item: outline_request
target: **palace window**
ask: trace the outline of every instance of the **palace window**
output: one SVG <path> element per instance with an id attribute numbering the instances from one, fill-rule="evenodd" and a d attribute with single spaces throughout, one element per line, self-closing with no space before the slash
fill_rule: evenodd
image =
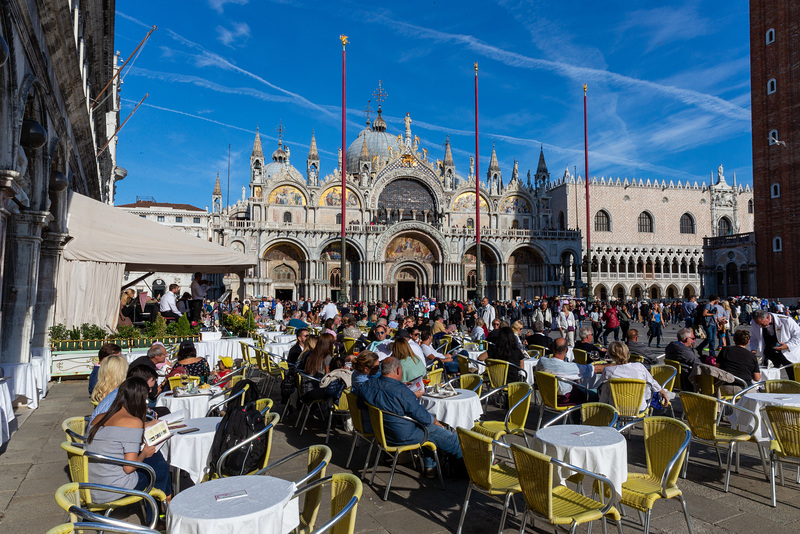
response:
<path id="1" fill-rule="evenodd" d="M 331 270 L 330 281 L 330 287 L 335 289 L 339 289 L 341 285 L 341 270 L 338 268 Z"/>
<path id="2" fill-rule="evenodd" d="M 775 93 L 777 89 L 777 83 L 775 78 L 771 78 L 767 83 L 767 93 L 770 94 Z"/>
<path id="3" fill-rule="evenodd" d="M 196 224 L 200 224 L 201 222 L 201 221 L 200 217 L 197 217 L 193 218 L 193 223 Z"/>
<path id="4" fill-rule="evenodd" d="M 477 278 L 475 270 L 471 270 L 467 275 L 467 277 L 466 284 L 468 288 L 473 288 L 477 286 L 476 282 Z"/>
<path id="5" fill-rule="evenodd" d="M 287 211 L 288 212 L 284 212 L 283 217 L 283 222 L 286 223 L 291 223 L 292 221 L 292 215 L 291 213 Z"/>
<path id="6" fill-rule="evenodd" d="M 595 216 L 595 231 L 604 232 L 611 232 L 611 225 L 610 216 L 607 211 L 603 210 L 599 210 Z"/>
<path id="7" fill-rule="evenodd" d="M 724 236 L 731 235 L 733 232 L 732 225 L 730 221 L 727 217 L 723 217 L 719 219 L 717 228 L 718 230 L 718 236 Z"/>
<path id="8" fill-rule="evenodd" d="M 680 234 L 696 234 L 694 221 L 692 217 L 689 213 L 684 213 L 680 219 Z"/>
<path id="9" fill-rule="evenodd" d="M 159 222 L 163 222 L 165 221 L 165 217 L 163 216 L 157 216 L 157 221 Z"/>
<path id="10" fill-rule="evenodd" d="M 182 223 L 183 221 L 183 217 L 181 216 L 176 216 L 175 218 L 175 222 L 178 223 Z"/>
<path id="11" fill-rule="evenodd" d="M 776 129 L 771 129 L 768 135 L 769 143 L 769 145 L 774 145 L 779 144 L 778 130 Z"/>
<path id="12" fill-rule="evenodd" d="M 391 211 L 402 210 L 402 216 L 403 220 L 408 220 L 413 219 L 413 212 L 420 213 L 427 211 L 430 213 L 436 213 L 437 209 L 437 205 L 433 195 L 426 186 L 416 180 L 408 178 L 401 178 L 393 181 L 386 186 L 379 196 L 378 205 L 378 209 Z"/>
<path id="13" fill-rule="evenodd" d="M 767 30 L 766 35 L 766 44 L 768 45 L 774 42 L 775 40 L 775 29 L 771 28 Z"/>
<path id="14" fill-rule="evenodd" d="M 777 236 L 773 238 L 773 252 L 781 252 L 782 250 L 782 238 Z"/>
<path id="15" fill-rule="evenodd" d="M 771 196 L 771 198 L 779 198 L 781 194 L 780 193 L 780 184 L 778 183 L 773 183 L 770 188 Z"/>
<path id="16" fill-rule="evenodd" d="M 748 200 L 747 210 L 750 214 L 754 213 L 754 204 L 753 199 L 749 199 L 751 200 Z"/>
<path id="17" fill-rule="evenodd" d="M 638 218 L 638 232 L 643 233 L 653 233 L 653 220 L 652 215 L 646 212 L 641 212 Z"/>

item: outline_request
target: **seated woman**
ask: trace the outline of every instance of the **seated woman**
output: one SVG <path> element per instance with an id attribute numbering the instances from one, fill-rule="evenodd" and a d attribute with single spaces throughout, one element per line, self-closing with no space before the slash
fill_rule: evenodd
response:
<path id="1" fill-rule="evenodd" d="M 479 317 L 475 321 L 475 326 L 472 330 L 470 336 L 474 341 L 482 340 L 486 339 L 488 332 L 483 319 Z"/>
<path id="2" fill-rule="evenodd" d="M 646 410 L 655 392 L 659 393 L 665 406 L 670 403 L 668 393 L 653 377 L 643 364 L 637 362 L 629 363 L 630 352 L 627 346 L 619 341 L 613 341 L 608 345 L 607 354 L 616 364 L 604 368 L 602 374 L 603 383 L 612 378 L 629 378 L 643 380 L 647 383 L 644 396 L 640 405 L 640 411 Z M 600 401 L 609 404 L 613 405 L 610 388 L 605 384 L 601 384 L 600 393 Z"/>
<path id="3" fill-rule="evenodd" d="M 335 338 L 338 334 L 334 328 L 334 324 L 335 322 L 333 318 L 329 318 L 324 322 L 324 326 L 322 332 L 324 334 L 332 334 Z"/>
<path id="4" fill-rule="evenodd" d="M 380 376 L 380 368 L 378 355 L 374 352 L 370 351 L 363 351 L 352 361 L 353 367 L 353 371 L 351 379 L 351 386 L 352 392 L 357 394 L 362 384 L 369 380 Z"/>
<path id="5" fill-rule="evenodd" d="M 520 347 L 518 338 L 511 327 L 502 327 L 494 341 L 485 352 L 478 357 L 478 360 L 483 361 L 487 359 L 504 360 L 518 367 L 522 367 L 521 359 L 527 356 Z M 507 377 L 507 382 L 513 382 L 524 381 L 518 370 L 510 367 Z"/>
<path id="6" fill-rule="evenodd" d="M 99 404 L 109 393 L 115 389 L 125 380 L 128 370 L 128 363 L 125 357 L 118 355 L 112 355 L 103 359 L 99 367 L 97 383 L 90 397 L 93 402 Z"/>
<path id="7" fill-rule="evenodd" d="M 726 346 L 721 349 L 716 358 L 716 364 L 719 368 L 732 374 L 737 377 L 742 379 L 749 387 L 753 381 L 757 382 L 761 380 L 761 375 L 760 368 L 757 357 L 747 347 L 751 337 L 749 331 L 742 329 L 738 329 L 734 334 L 733 338 L 734 346 Z M 740 385 L 725 385 L 720 388 L 721 395 L 734 395 L 742 389 Z"/>
<path id="8" fill-rule="evenodd" d="M 324 332 L 319 338 L 313 350 L 302 355 L 298 361 L 297 368 L 306 374 L 315 378 L 320 379 L 330 371 L 330 365 L 334 355 L 335 336 Z M 334 381 L 324 389 L 320 387 L 320 382 L 306 379 L 302 381 L 301 393 L 301 401 L 305 403 L 327 398 L 337 401 L 343 389 L 341 381 Z"/>
<path id="9" fill-rule="evenodd" d="M 403 371 L 401 381 L 405 383 L 419 398 L 424 391 L 424 385 L 421 379 L 426 375 L 427 371 L 425 361 L 415 353 L 407 339 L 403 337 L 397 337 L 394 341 L 392 347 L 392 356 L 399 360 Z"/>
<path id="10" fill-rule="evenodd" d="M 209 376 L 216 376 L 216 373 L 212 373 L 206 358 L 197 356 L 195 347 L 185 347 L 180 349 L 176 357 L 178 365 L 184 368 L 187 375 L 200 377 L 202 382 L 208 382 Z"/>
<path id="11" fill-rule="evenodd" d="M 114 401 L 108 411 L 99 415 L 92 420 L 89 428 L 85 449 L 91 452 L 148 464 L 155 470 L 156 476 L 154 487 L 163 491 L 169 502 L 173 492 L 169 465 L 155 447 L 146 445 L 142 449 L 144 428 L 155 422 L 145 423 L 149 387 L 147 381 L 139 377 L 131 377 L 121 383 Z M 88 462 L 89 482 L 129 489 L 143 490 L 149 484 L 149 477 L 146 472 L 131 466 L 121 466 L 97 462 Z M 117 494 L 99 491 L 92 491 L 93 501 L 100 503 L 113 501 L 121 497 Z"/>

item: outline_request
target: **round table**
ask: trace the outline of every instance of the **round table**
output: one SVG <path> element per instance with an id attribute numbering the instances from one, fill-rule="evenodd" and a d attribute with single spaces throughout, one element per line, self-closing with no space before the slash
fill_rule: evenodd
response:
<path id="1" fill-rule="evenodd" d="M 195 484 L 199 484 L 208 472 L 208 463 L 209 455 L 218 424 L 221 420 L 221 417 L 185 419 L 179 424 L 187 426 L 172 431 L 173 437 L 164 444 L 164 454 L 171 466 L 186 471 Z M 198 431 L 185 434 L 178 433 L 187 428 L 198 428 Z"/>
<path id="2" fill-rule="evenodd" d="M 38 408 L 39 395 L 36 383 L 36 370 L 33 363 L 1 363 L 0 368 L 3 372 L 3 375 L 8 378 L 8 384 L 13 403 L 19 397 L 25 397 L 28 409 L 34 409 Z"/>
<path id="3" fill-rule="evenodd" d="M 613 428 L 578 425 L 554 425 L 537 431 L 534 438 L 533 449 L 554 458 L 609 478 L 617 491 L 621 492 L 622 485 L 627 479 L 627 444 L 625 438 Z M 563 485 L 567 478 L 575 473 L 557 466 L 554 470 L 554 481 Z"/>
<path id="4" fill-rule="evenodd" d="M 461 427 L 467 429 L 471 429 L 474 425 L 475 421 L 479 419 L 483 412 L 477 393 L 469 390 L 457 389 L 458 395 L 446 398 L 435 398 L 424 394 L 420 399 L 420 402 L 424 408 L 441 422 L 453 428 Z"/>
<path id="5" fill-rule="evenodd" d="M 298 499 L 292 499 L 296 484 L 292 482 L 268 476 L 237 476 L 218 479 L 194 486 L 176 495 L 171 502 L 167 514 L 167 533 L 172 534 L 203 534 L 211 532 L 215 534 L 238 534 L 248 532 L 257 532 L 261 534 L 287 534 L 299 525 L 299 514 Z M 217 500 L 227 494 L 244 491 L 246 495 L 228 499 Z"/>
<path id="6" fill-rule="evenodd" d="M 289 343 L 294 344 L 296 341 L 296 336 L 291 334 L 286 334 L 276 333 L 278 334 L 270 337 L 270 343 Z"/>
<path id="7" fill-rule="evenodd" d="M 163 406 L 168 408 L 173 413 L 183 409 L 186 418 L 203 418 L 206 414 L 211 406 L 211 398 L 213 394 L 222 390 L 218 387 L 212 386 L 207 394 L 203 394 L 183 396 L 176 396 L 171 392 L 162 393 L 156 400 L 156 406 Z M 214 400 L 214 404 L 222 401 L 223 397 L 218 397 Z"/>
<path id="8" fill-rule="evenodd" d="M 284 359 L 284 357 L 295 343 L 296 342 L 290 342 L 286 343 L 271 343 L 265 344 L 264 349 L 268 352 L 276 355 Z"/>
<path id="9" fill-rule="evenodd" d="M 761 408 L 766 405 L 789 406 L 800 407 L 800 394 L 762 393 L 751 392 L 742 396 L 737 405 L 742 408 L 749 410 L 757 414 L 761 415 Z M 732 414 L 729 418 L 731 425 L 741 431 L 750 432 L 754 427 L 756 422 L 753 417 L 746 413 L 734 409 Z M 753 434 L 756 440 L 760 443 L 769 442 L 769 433 L 765 426 L 759 422 L 759 426 Z"/>
<path id="10" fill-rule="evenodd" d="M 10 391 L 7 378 L 0 380 L 0 446 L 10 439 L 12 429 L 11 422 L 14 421 L 15 417 Z"/>
<path id="11" fill-rule="evenodd" d="M 521 366 L 527 374 L 526 379 L 527 383 L 532 386 L 534 385 L 534 374 L 536 370 L 536 366 L 539 360 L 538 358 L 525 358 L 521 360 Z"/>
<path id="12" fill-rule="evenodd" d="M 467 350 L 469 358 L 475 361 L 473 362 L 469 362 L 470 367 L 474 366 L 477 367 L 476 373 L 480 375 L 485 372 L 485 364 L 478 362 L 478 357 L 487 351 L 479 350 Z"/>

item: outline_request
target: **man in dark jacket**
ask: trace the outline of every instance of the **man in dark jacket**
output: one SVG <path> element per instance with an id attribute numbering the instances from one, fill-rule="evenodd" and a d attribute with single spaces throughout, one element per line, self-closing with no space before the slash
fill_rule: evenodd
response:
<path id="1" fill-rule="evenodd" d="M 627 338 L 626 344 L 628 347 L 631 354 L 635 354 L 643 356 L 645 360 L 644 364 L 648 369 L 652 365 L 656 365 L 659 363 L 656 352 L 650 347 L 642 342 L 639 341 L 639 333 L 637 329 L 629 329 L 626 334 Z"/>
<path id="2" fill-rule="evenodd" d="M 677 340 L 670 343 L 665 349 L 665 358 L 679 362 L 681 367 L 681 391 L 693 391 L 694 389 L 688 377 L 695 365 L 702 363 L 693 347 L 695 340 L 695 335 L 692 329 L 688 328 L 684 328 L 678 331 Z"/>
<path id="3" fill-rule="evenodd" d="M 529 347 L 532 345 L 544 346 L 548 354 L 552 351 L 553 339 L 543 333 L 544 325 L 542 321 L 534 321 L 533 328 L 534 333 L 532 335 L 528 336 L 526 340 Z"/>

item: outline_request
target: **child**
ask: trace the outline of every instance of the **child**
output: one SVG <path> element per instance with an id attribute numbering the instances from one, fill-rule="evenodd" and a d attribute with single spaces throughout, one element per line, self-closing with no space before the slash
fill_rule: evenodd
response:
<path id="1" fill-rule="evenodd" d="M 217 367 L 216 377 L 213 383 L 217 385 L 222 385 L 228 381 L 224 378 L 231 374 L 232 369 L 233 365 L 233 359 L 230 357 L 220 357 Z"/>

